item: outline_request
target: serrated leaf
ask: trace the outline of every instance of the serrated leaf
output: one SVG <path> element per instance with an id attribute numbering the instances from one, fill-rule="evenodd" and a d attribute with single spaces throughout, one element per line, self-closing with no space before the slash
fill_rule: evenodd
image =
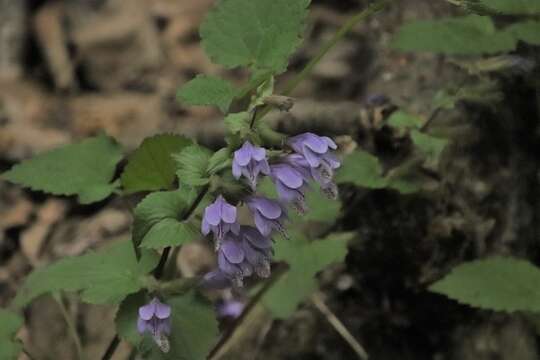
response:
<path id="1" fill-rule="evenodd" d="M 317 189 L 311 189 L 306 192 L 306 203 L 308 210 L 304 215 L 300 215 L 295 212 L 290 212 L 291 222 L 293 224 L 303 221 L 310 221 L 333 224 L 338 217 L 341 207 L 341 202 L 338 200 L 330 199 Z"/>
<path id="2" fill-rule="evenodd" d="M 456 55 L 469 55 L 490 54 L 514 50 L 516 46 L 515 38 L 507 32 L 496 31 L 492 21 L 489 17 L 474 15 L 468 16 L 433 20 L 424 20 L 407 23 L 401 27 L 391 43 L 393 48 L 404 51 L 425 51 Z"/>
<path id="3" fill-rule="evenodd" d="M 358 150 L 345 157 L 342 166 L 338 171 L 336 175 L 336 183 L 351 183 L 358 186 L 369 188 L 382 188 L 386 187 L 387 183 L 386 179 L 382 176 L 383 170 L 378 158 L 362 150 Z"/>
<path id="4" fill-rule="evenodd" d="M 309 0 L 222 0 L 208 15 L 201 26 L 200 31 L 203 47 L 213 62 L 231 68 L 241 66 L 250 67 L 255 70 L 260 69 L 268 69 L 275 73 L 283 72 L 286 68 L 288 58 L 300 43 Z"/>
<path id="5" fill-rule="evenodd" d="M 183 149 L 180 153 L 173 155 L 177 165 L 177 175 L 181 183 L 193 186 L 200 186 L 208 184 L 209 180 L 209 175 L 207 171 L 212 152 L 206 148 L 198 145 L 193 145 Z"/>
<path id="6" fill-rule="evenodd" d="M 181 88 L 180 88 L 177 94 L 178 99 L 190 105 L 208 105 L 218 107 L 223 113 L 227 112 L 230 105 L 234 98 L 239 94 L 239 90 L 234 87 L 231 83 L 219 77 L 204 75 L 198 75 Z"/>
<path id="7" fill-rule="evenodd" d="M 251 130 L 249 129 L 250 123 L 250 116 L 248 112 L 241 112 L 239 113 L 233 113 L 228 115 L 224 120 L 227 131 L 231 134 L 237 134 L 243 137 Z"/>
<path id="8" fill-rule="evenodd" d="M 176 169 L 172 154 L 180 152 L 184 148 L 192 144 L 192 141 L 183 136 L 170 134 L 161 134 L 145 139 L 139 147 L 130 157 L 121 177 L 122 184 L 126 193 L 132 193 L 140 191 L 152 191 L 166 189 L 170 189 L 174 181 Z"/>
<path id="9" fill-rule="evenodd" d="M 222 170 L 227 167 L 229 167 L 232 165 L 231 152 L 229 148 L 222 148 L 214 153 L 209 160 L 208 165 L 207 171 L 210 176 Z"/>
<path id="10" fill-rule="evenodd" d="M 513 35 L 517 39 L 533 45 L 540 45 L 540 21 L 531 21 L 527 21 L 516 23 L 506 28 L 505 31 Z M 539 11 L 540 13 L 540 6 Z"/>
<path id="11" fill-rule="evenodd" d="M 17 294 L 13 304 L 19 307 L 23 307 L 27 305 L 34 299 L 44 294 L 58 291 L 81 292 L 82 301 L 93 304 L 115 304 L 119 302 L 126 296 L 137 291 L 143 287 L 142 276 L 148 273 L 157 265 L 159 258 L 155 252 L 145 251 L 138 263 L 136 259 L 133 245 L 128 241 L 120 241 L 96 252 L 90 252 L 85 255 L 65 258 L 43 268 L 35 270 L 27 277 L 23 285 Z"/>
<path id="12" fill-rule="evenodd" d="M 440 157 L 443 151 L 448 144 L 448 140 L 446 139 L 439 138 L 415 130 L 411 132 L 411 138 L 415 146 L 426 158 L 426 166 L 433 168 L 436 168 L 438 165 Z"/>
<path id="13" fill-rule="evenodd" d="M 194 191 L 180 190 L 165 192 L 155 192 L 148 195 L 139 203 L 134 212 L 135 220 L 134 219 L 133 240 L 134 245 L 147 248 L 159 248 L 169 246 L 177 246 L 192 240 L 198 236 L 198 232 L 194 225 L 187 221 L 183 221 L 182 218 L 192 202 L 195 196 Z"/>
<path id="14" fill-rule="evenodd" d="M 518 311 L 525 311 L 540 312 L 540 269 L 527 261 L 513 258 L 501 257 L 494 257 L 462 264 L 454 268 L 446 277 L 432 285 L 429 289 L 433 292 L 445 295 L 454 300 L 478 308 L 509 312 Z"/>
<path id="15" fill-rule="evenodd" d="M 505 14 L 514 14 L 518 15 L 520 14 L 527 15 L 540 14 L 540 3 L 536 0 L 479 0 L 481 4 L 493 10 L 495 10 Z"/>
<path id="16" fill-rule="evenodd" d="M 141 347 L 143 359 L 154 360 L 204 360 L 213 346 L 217 341 L 219 333 L 217 321 L 215 317 L 213 306 L 205 300 L 195 295 L 194 291 L 185 295 L 168 299 L 166 301 L 172 308 L 172 320 L 171 333 L 169 337 L 170 347 L 170 351 L 166 354 L 160 351 L 149 336 L 145 336 Z"/>
<path id="17" fill-rule="evenodd" d="M 289 264 L 289 269 L 265 294 L 262 301 L 276 318 L 286 318 L 294 312 L 299 304 L 317 288 L 317 283 L 314 277 L 317 273 L 332 263 L 343 261 L 347 253 L 347 244 L 352 237 L 352 233 L 341 233 L 333 234 L 322 240 L 309 241 L 304 235 L 294 231 L 290 240 L 277 242 L 275 246 L 275 259 L 284 261 Z"/>
<path id="18" fill-rule="evenodd" d="M 15 339 L 16 334 L 23 324 L 23 318 L 19 315 L 4 309 L 0 309 L 0 359 L 5 360 L 16 360 L 22 349 L 21 342 Z"/>
<path id="19" fill-rule="evenodd" d="M 96 136 L 75 144 L 67 145 L 41 154 L 17 164 L 10 170 L 2 174 L 2 178 L 14 183 L 36 190 L 58 195 L 79 195 L 79 201 L 84 204 L 104 200 L 115 188 L 110 183 L 114 175 L 117 164 L 122 157 L 121 148 L 113 139 L 104 135 Z"/>

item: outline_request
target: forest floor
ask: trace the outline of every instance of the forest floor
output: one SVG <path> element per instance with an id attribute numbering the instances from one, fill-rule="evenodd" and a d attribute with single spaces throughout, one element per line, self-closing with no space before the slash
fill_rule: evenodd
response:
<path id="1" fill-rule="evenodd" d="M 473 359 L 534 360 L 540 358 L 536 332 L 522 315 L 505 315 L 473 310 L 427 291 L 427 287 L 459 262 L 494 253 L 522 256 L 540 262 L 540 183 L 538 156 L 540 148 L 540 94 L 520 77 L 500 78 L 502 102 L 495 106 L 467 105 L 438 115 L 432 128 L 446 133 L 453 141 L 429 191 L 405 196 L 389 190 L 341 189 L 341 197 L 348 205 L 338 228 L 358 232 L 362 241 L 352 244 L 346 262 L 321 273 L 321 298 L 375 360 L 464 360 Z M 223 70 L 209 62 L 200 46 L 197 29 L 213 0 L 82 0 L 61 2 L 32 0 L 25 9 L 12 9 L 0 0 L 0 26 L 11 27 L 17 40 L 0 44 L 11 51 L 0 52 L 0 172 L 37 153 L 105 131 L 131 152 L 147 136 L 168 131 L 196 137 L 200 142 L 217 149 L 223 143 L 220 113 L 208 108 L 184 107 L 174 99 L 177 88 L 198 73 L 219 74 L 237 83 L 246 78 L 245 72 Z M 459 82 L 463 75 L 441 56 L 404 54 L 390 49 L 389 42 L 396 29 L 407 20 L 455 15 L 456 9 L 445 1 L 402 0 L 354 29 L 321 63 L 293 95 L 297 102 L 289 114 L 273 114 L 269 119 L 280 129 L 290 133 L 317 128 L 335 136 L 350 135 L 352 142 L 390 162 L 399 160 L 403 146 L 366 122 L 392 108 L 404 108 L 427 119 L 432 113 L 432 98 L 439 89 Z M 0 181 L 0 305 L 7 305 L 29 271 L 62 257 L 77 255 L 129 234 L 132 208 L 140 198 L 106 201 L 90 206 L 78 206 L 74 200 L 37 194 Z M 226 359 L 357 359 L 356 354 L 311 301 L 306 303 L 287 321 L 273 321 L 263 316 L 258 320 L 255 341 L 240 339 Z M 52 297 L 37 300 L 25 314 L 27 322 L 20 335 L 31 351 L 44 359 L 74 359 L 76 353 L 68 338 L 61 313 Z M 277 88 L 306 63 L 350 15 L 367 5 L 362 0 L 314 0 L 304 44 L 295 56 L 288 73 L 277 78 Z M 77 321 L 87 359 L 98 359 L 114 334 L 114 310 L 69 302 L 69 311 Z M 213 261 L 211 247 L 201 239 L 178 253 L 177 263 L 184 276 L 207 272 Z M 131 349 L 123 343 L 114 359 L 126 359 Z M 369 100 L 382 95 L 388 99 L 380 106 L 373 106 Z"/>

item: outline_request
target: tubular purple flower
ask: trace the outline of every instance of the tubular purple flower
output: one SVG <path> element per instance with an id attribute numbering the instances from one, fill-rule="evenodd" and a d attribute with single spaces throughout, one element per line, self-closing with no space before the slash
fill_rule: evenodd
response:
<path id="1" fill-rule="evenodd" d="M 268 277 L 270 274 L 270 266 L 272 251 L 272 243 L 270 239 L 264 236 L 255 228 L 248 226 L 241 226 L 240 234 L 229 233 L 223 241 L 222 245 L 218 251 L 218 269 L 205 275 L 203 282 L 203 286 L 211 288 L 223 288 L 229 285 L 237 287 L 243 287 L 243 278 L 251 276 L 254 272 L 260 277 Z"/>
<path id="2" fill-rule="evenodd" d="M 269 236 L 273 230 L 280 232 L 284 237 L 288 237 L 283 224 L 287 217 L 286 211 L 279 202 L 260 196 L 252 196 L 246 199 L 246 204 L 252 213 L 256 227 L 263 236 Z"/>
<path id="3" fill-rule="evenodd" d="M 253 190 L 256 188 L 258 175 L 261 173 L 266 175 L 270 175 L 270 168 L 266 156 L 266 149 L 252 145 L 248 140 L 242 146 L 242 147 L 234 152 L 234 157 L 232 167 L 233 176 L 238 180 L 242 175 L 247 178 L 250 185 Z"/>
<path id="4" fill-rule="evenodd" d="M 334 170 L 340 167 L 341 164 L 332 151 L 336 149 L 337 145 L 328 137 L 320 137 L 311 133 L 306 133 L 290 138 L 288 142 L 291 147 L 297 152 L 286 157 L 286 161 L 293 165 L 298 169 L 302 169 L 309 172 L 311 176 L 321 187 L 322 192 L 331 198 L 337 198 L 337 186 L 333 182 Z"/>
<path id="5" fill-rule="evenodd" d="M 163 352 L 169 352 L 169 343 L 167 337 L 171 331 L 171 307 L 168 305 L 161 302 L 155 296 L 151 301 L 151 302 L 139 308 L 138 313 L 139 315 L 137 325 L 138 332 L 142 335 L 146 332 L 150 333 L 155 341 Z"/>
<path id="6" fill-rule="evenodd" d="M 212 231 L 216 241 L 216 248 L 218 248 L 221 242 L 229 231 L 238 235 L 241 226 L 237 222 L 237 211 L 236 207 L 230 204 L 220 195 L 219 195 L 215 202 L 206 207 L 201 226 L 201 231 L 204 235 L 208 235 Z"/>
<path id="7" fill-rule="evenodd" d="M 301 169 L 299 169 L 287 163 L 279 163 L 271 166 L 271 173 L 270 175 L 276 187 L 278 193 L 279 199 L 287 203 L 291 203 L 299 213 L 305 213 L 307 210 L 305 202 L 305 190 L 307 186 L 309 178 L 309 175 Z"/>
<path id="8" fill-rule="evenodd" d="M 321 137 L 312 133 L 307 132 L 290 138 L 287 142 L 295 152 L 303 156 L 312 168 L 318 168 L 323 160 L 331 164 L 333 169 L 339 167 L 339 163 L 335 158 L 326 156 L 333 150 L 337 149 L 337 146 L 333 140 L 325 136 Z"/>

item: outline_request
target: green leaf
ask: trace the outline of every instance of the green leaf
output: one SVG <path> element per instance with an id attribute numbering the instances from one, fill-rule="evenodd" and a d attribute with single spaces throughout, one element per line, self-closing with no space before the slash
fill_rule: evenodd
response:
<path id="1" fill-rule="evenodd" d="M 237 134 L 243 137 L 250 132 L 250 116 L 248 112 L 241 112 L 239 113 L 234 113 L 230 114 L 224 119 L 226 128 L 230 134 Z"/>
<path id="2" fill-rule="evenodd" d="M 79 201 L 84 204 L 99 201 L 107 197 L 115 189 L 110 182 L 114 175 L 117 164 L 122 157 L 121 148 L 112 138 L 102 135 L 87 139 L 79 143 L 65 146 L 40 154 L 31 159 L 22 162 L 3 174 L 3 178 L 14 183 L 39 191 L 60 195 L 79 195 Z"/>
<path id="3" fill-rule="evenodd" d="M 412 129 L 419 129 L 423 123 L 422 119 L 416 116 L 407 113 L 403 111 L 395 111 L 387 120 L 388 125 L 397 129 L 411 130 Z"/>
<path id="4" fill-rule="evenodd" d="M 272 76 L 258 86 L 255 93 L 252 97 L 250 105 L 248 110 L 252 110 L 256 107 L 264 105 L 264 99 L 269 96 L 273 94 L 274 90 L 274 77 Z"/>
<path id="5" fill-rule="evenodd" d="M 454 300 L 478 308 L 509 312 L 518 311 L 525 311 L 540 312 L 540 269 L 527 261 L 512 258 L 500 257 L 494 257 L 462 264 L 453 269 L 447 276 L 430 287 L 431 291 L 445 295 Z"/>
<path id="6" fill-rule="evenodd" d="M 193 145 L 183 149 L 180 153 L 173 155 L 173 157 L 176 161 L 178 170 L 177 171 L 177 175 L 181 183 L 192 186 L 200 186 L 208 184 L 209 180 L 209 175 L 207 171 L 212 152 L 204 147 L 197 145 Z"/>
<path id="7" fill-rule="evenodd" d="M 407 23 L 401 27 L 391 43 L 393 48 L 404 51 L 425 51 L 456 55 L 470 55 L 489 54 L 514 50 L 516 46 L 516 42 L 513 36 L 506 32 L 497 32 L 490 17 L 475 15 L 468 16 L 433 20 L 424 20 Z"/>
<path id="8" fill-rule="evenodd" d="M 540 45 L 540 21 L 527 21 L 516 23 L 506 28 L 505 31 L 511 34 L 519 40 L 520 40 L 533 45 Z M 539 10 L 540 13 L 540 7 Z"/>
<path id="9" fill-rule="evenodd" d="M 286 68 L 288 58 L 300 43 L 309 0 L 222 0 L 208 15 L 201 26 L 200 31 L 203 47 L 213 62 L 231 68 L 241 66 L 250 67 L 254 70 L 261 69 L 268 69 L 275 73 L 283 72 Z"/>
<path id="10" fill-rule="evenodd" d="M 448 140 L 446 139 L 438 138 L 415 130 L 411 132 L 411 138 L 414 144 L 418 150 L 426 156 L 426 166 L 436 168 L 438 165 L 440 157 L 443 151 L 448 144 Z"/>
<path id="11" fill-rule="evenodd" d="M 360 187 L 373 188 L 384 188 L 388 184 L 382 175 L 383 171 L 378 158 L 362 150 L 357 150 L 346 157 L 343 162 L 341 169 L 336 173 L 336 183 L 351 183 Z"/>
<path id="12" fill-rule="evenodd" d="M 306 214 L 300 215 L 295 212 L 290 213 L 292 223 L 310 221 L 326 223 L 331 224 L 335 222 L 339 214 L 341 207 L 341 202 L 338 200 L 330 199 L 317 189 L 314 189 L 306 192 L 306 203 L 308 210 Z"/>
<path id="13" fill-rule="evenodd" d="M 145 336 L 143 343 L 141 347 L 147 351 L 141 351 L 143 359 L 160 360 L 205 360 L 207 355 L 217 341 L 219 333 L 213 307 L 210 303 L 191 292 L 185 295 L 168 299 L 165 301 L 172 307 L 172 320 L 171 333 L 169 337 L 170 349 L 169 353 L 162 353 L 154 343 L 150 337 Z"/>
<path id="14" fill-rule="evenodd" d="M 119 307 L 115 319 L 116 329 L 119 337 L 133 345 L 137 345 L 141 341 L 142 337 L 138 332 L 137 327 L 138 311 L 139 307 L 145 305 L 148 301 L 147 297 L 143 291 L 128 295 L 122 302 Z"/>
<path id="15" fill-rule="evenodd" d="M 174 191 L 151 193 L 142 200 L 135 209 L 134 216 L 133 243 L 137 246 L 148 248 L 159 248 L 169 246 L 176 246 L 198 238 L 198 232 L 195 226 L 190 222 L 181 220 L 185 213 L 192 203 L 195 196 L 194 191 L 180 190 Z"/>
<path id="16" fill-rule="evenodd" d="M 324 239 L 310 242 L 303 234 L 294 231 L 291 235 L 291 240 L 277 242 L 275 246 L 275 259 L 285 261 L 289 264 L 289 270 L 279 278 L 275 284 L 264 296 L 262 301 L 275 317 L 286 318 L 294 312 L 299 304 L 317 288 L 315 275 L 330 264 L 343 261 L 347 253 L 347 244 L 352 237 L 352 233 L 341 233 L 333 234 Z"/>
<path id="17" fill-rule="evenodd" d="M 15 339 L 16 334 L 23 324 L 23 318 L 19 315 L 4 309 L 0 309 L 0 359 L 5 360 L 15 360 L 22 349 L 21 343 Z"/>
<path id="18" fill-rule="evenodd" d="M 231 152 L 229 148 L 222 148 L 214 153 L 210 159 L 209 159 L 207 171 L 210 176 L 222 170 L 227 167 L 229 167 L 232 165 Z"/>
<path id="19" fill-rule="evenodd" d="M 155 252 L 148 251 L 144 252 L 139 263 L 136 259 L 133 246 L 129 241 L 120 241 L 96 252 L 90 252 L 81 256 L 64 258 L 48 266 L 33 271 L 26 279 L 14 300 L 14 304 L 19 307 L 23 307 L 27 305 L 34 299 L 44 294 L 58 291 L 81 292 L 82 300 L 92 304 L 115 304 L 119 302 L 126 296 L 137 291 L 144 286 L 142 277 L 150 271 L 157 265 L 159 258 Z"/>
<path id="20" fill-rule="evenodd" d="M 166 189 L 170 189 L 174 181 L 176 168 L 172 156 L 173 153 L 178 153 L 184 148 L 193 143 L 184 136 L 168 134 L 161 134 L 145 139 L 136 151 L 131 156 L 122 174 L 121 178 L 123 186 L 126 192 L 131 193 L 142 191 L 152 191 Z"/>
<path id="21" fill-rule="evenodd" d="M 540 3 L 536 0 L 479 0 L 481 4 L 491 9 L 507 14 L 514 14 L 518 15 L 520 14 L 527 15 L 540 14 Z"/>
<path id="22" fill-rule="evenodd" d="M 178 99 L 190 105 L 208 105 L 218 107 L 223 113 L 227 112 L 230 105 L 234 98 L 238 95 L 239 91 L 229 82 L 218 77 L 203 75 L 198 75 L 178 90 L 177 97 Z"/>

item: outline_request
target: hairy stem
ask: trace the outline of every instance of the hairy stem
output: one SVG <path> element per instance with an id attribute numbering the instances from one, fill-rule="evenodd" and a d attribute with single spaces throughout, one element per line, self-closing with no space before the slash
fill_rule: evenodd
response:
<path id="1" fill-rule="evenodd" d="M 77 332 L 76 327 L 62 299 L 61 295 L 57 294 L 54 294 L 53 297 L 57 303 L 64 319 L 67 325 L 68 331 L 75 345 L 77 354 L 77 358 L 80 360 L 84 359 L 81 342 Z"/>

